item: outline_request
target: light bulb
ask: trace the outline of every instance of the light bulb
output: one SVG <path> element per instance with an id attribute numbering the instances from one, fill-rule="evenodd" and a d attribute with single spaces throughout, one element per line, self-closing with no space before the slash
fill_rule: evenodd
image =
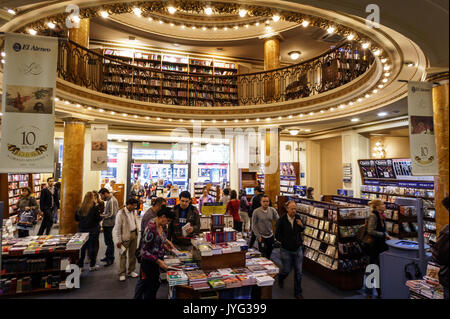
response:
<path id="1" fill-rule="evenodd" d="M 355 38 L 354 34 L 349 34 L 347 37 L 348 40 L 350 41 L 354 39 Z"/>
<path id="2" fill-rule="evenodd" d="M 389 113 L 385 112 L 380 112 L 376 115 L 379 117 L 383 117 L 387 115 Z"/>
<path id="3" fill-rule="evenodd" d="M 305 129 L 305 132 L 311 132 L 311 129 Z"/>
<path id="4" fill-rule="evenodd" d="M 388 65 L 387 64 L 384 68 L 385 71 L 389 71 L 390 70 L 390 66 Z"/>
<path id="5" fill-rule="evenodd" d="M 217 27 L 214 27 L 213 30 L 216 31 L 217 31 Z"/>
<path id="6" fill-rule="evenodd" d="M 299 130 L 291 130 L 289 131 L 290 135 L 294 136 L 298 134 L 299 132 Z"/>
<path id="7" fill-rule="evenodd" d="M 204 9 L 204 13 L 207 15 L 211 15 L 213 12 L 212 8 L 211 7 L 207 7 Z"/>
<path id="8" fill-rule="evenodd" d="M 369 48 L 370 44 L 370 43 L 367 42 L 363 44 L 362 47 L 364 49 L 365 49 Z"/>
<path id="9" fill-rule="evenodd" d="M 48 22 L 48 24 L 47 24 L 50 29 L 53 29 L 57 26 L 52 22 Z"/>
<path id="10" fill-rule="evenodd" d="M 302 25 L 302 26 L 306 28 L 309 24 L 310 22 L 306 20 L 303 20 Z"/>
<path id="11" fill-rule="evenodd" d="M 172 14 L 174 14 L 177 10 L 175 7 L 171 6 L 170 6 L 167 8 L 169 13 Z"/>
<path id="12" fill-rule="evenodd" d="M 357 118 L 352 118 L 351 121 L 353 122 L 357 122 L 361 119 Z"/>
<path id="13" fill-rule="evenodd" d="M 241 17 L 245 17 L 247 13 L 247 10 L 243 9 L 240 9 L 239 12 L 239 16 Z"/>
<path id="14" fill-rule="evenodd" d="M 107 19 L 109 15 L 107 11 L 101 11 L 100 13 L 101 17 L 106 19 L 106 17 Z"/>
<path id="15" fill-rule="evenodd" d="M 7 12 L 12 15 L 15 15 L 16 13 L 14 10 L 10 9 L 8 9 Z"/>
<path id="16" fill-rule="evenodd" d="M 29 29 L 28 32 L 32 35 L 36 35 L 37 33 L 37 31 L 33 29 Z"/>
<path id="17" fill-rule="evenodd" d="M 381 54 L 381 50 L 377 49 L 379 50 L 377 50 L 373 53 L 375 56 L 379 56 Z"/>
<path id="18" fill-rule="evenodd" d="M 381 63 L 383 63 L 383 64 L 387 62 L 387 58 L 383 58 L 382 60 L 381 58 Z"/>
<path id="19" fill-rule="evenodd" d="M 331 34 L 335 31 L 335 27 L 329 27 L 327 30 L 328 33 Z"/>
<path id="20" fill-rule="evenodd" d="M 274 22 L 278 22 L 280 20 L 280 16 L 278 15 L 274 15 L 272 18 Z"/>
<path id="21" fill-rule="evenodd" d="M 141 16 L 142 12 L 143 11 L 139 8 L 135 7 L 134 9 L 133 7 L 133 11 L 135 15 L 140 16 Z"/>
<path id="22" fill-rule="evenodd" d="M 386 78 L 381 81 L 384 83 L 388 82 L 388 79 Z"/>
<path id="23" fill-rule="evenodd" d="M 6 56 L 6 53 L 5 52 L 1 52 L 1 56 L 4 57 Z"/>
<path id="24" fill-rule="evenodd" d="M 249 25 L 247 24 L 246 23 L 245 28 L 249 28 Z"/>

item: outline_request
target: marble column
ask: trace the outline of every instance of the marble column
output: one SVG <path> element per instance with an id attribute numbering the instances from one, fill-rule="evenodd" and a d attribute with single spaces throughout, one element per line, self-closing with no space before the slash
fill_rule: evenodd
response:
<path id="1" fill-rule="evenodd" d="M 266 129 L 265 135 L 265 139 L 264 174 L 264 191 L 266 195 L 268 195 L 274 206 L 276 202 L 276 197 L 280 195 L 280 132 L 278 128 L 272 128 L 270 129 Z"/>
<path id="2" fill-rule="evenodd" d="M 69 44 L 72 54 L 68 58 L 68 71 L 73 77 L 73 82 L 79 84 L 85 81 L 88 77 L 88 66 L 86 57 L 82 57 L 85 55 L 85 51 L 79 48 L 74 45 Z M 69 29 L 68 36 L 70 40 L 85 48 L 89 48 L 90 19 L 81 19 L 79 23 L 77 28 L 73 28 Z"/>
<path id="3" fill-rule="evenodd" d="M 438 82 L 440 85 L 433 87 L 432 95 L 433 97 L 434 128 L 438 161 L 439 176 L 435 177 L 435 197 L 436 219 L 436 227 L 437 233 L 447 224 L 449 223 L 449 215 L 447 209 L 441 204 L 444 197 L 449 195 L 449 83 L 448 72 L 445 73 L 437 76 L 433 76 L 429 81 Z"/>
<path id="4" fill-rule="evenodd" d="M 278 37 L 273 37 L 265 39 L 264 44 L 264 70 L 267 71 L 280 68 L 280 43 Z M 274 73 L 269 73 L 270 77 L 265 80 L 264 91 L 264 97 L 266 101 L 270 101 L 279 99 L 280 91 L 280 80 L 276 77 Z"/>
<path id="5" fill-rule="evenodd" d="M 81 204 L 83 187 L 83 171 L 84 151 L 85 123 L 78 119 L 70 118 L 65 120 L 64 133 L 63 160 L 61 192 L 61 214 L 59 230 L 60 234 L 77 233 L 78 225 L 74 218 L 77 207 Z"/>

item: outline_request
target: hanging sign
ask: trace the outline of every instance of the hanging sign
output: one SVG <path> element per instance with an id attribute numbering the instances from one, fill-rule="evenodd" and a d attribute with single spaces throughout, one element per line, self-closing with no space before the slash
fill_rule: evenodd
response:
<path id="1" fill-rule="evenodd" d="M 412 171 L 413 175 L 426 176 L 438 175 L 438 167 L 436 151 L 433 117 L 432 88 L 432 83 L 426 82 L 408 82 L 408 104 L 410 139 L 410 149 L 412 165 Z"/>
<path id="2" fill-rule="evenodd" d="M 48 173 L 54 171 L 53 161 L 54 157 L 53 147 L 54 143 L 54 99 L 56 87 L 56 64 L 58 57 L 58 39 L 53 37 L 44 37 L 6 33 L 5 38 L 5 62 L 3 70 L 2 119 L 2 128 L 0 160 L 0 172 L 7 173 Z"/>
<path id="3" fill-rule="evenodd" d="M 92 124 L 91 127 L 91 171 L 107 171 L 107 159 L 108 161 L 107 152 L 107 145 L 108 129 L 108 125 L 102 124 Z"/>

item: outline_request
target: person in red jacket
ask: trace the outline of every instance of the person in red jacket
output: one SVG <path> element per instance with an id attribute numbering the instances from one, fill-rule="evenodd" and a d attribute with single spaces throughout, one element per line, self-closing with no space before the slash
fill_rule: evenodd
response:
<path id="1" fill-rule="evenodd" d="M 242 223 L 239 212 L 240 206 L 240 201 L 241 200 L 237 199 L 237 194 L 236 190 L 232 190 L 230 194 L 230 200 L 227 205 L 226 210 L 227 214 L 231 215 L 233 218 L 233 228 L 238 232 L 242 232 Z"/>

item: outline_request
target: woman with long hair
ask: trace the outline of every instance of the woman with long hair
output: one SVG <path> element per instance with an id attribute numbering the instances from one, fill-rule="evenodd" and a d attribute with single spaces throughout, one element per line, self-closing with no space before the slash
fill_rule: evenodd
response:
<path id="1" fill-rule="evenodd" d="M 79 222 L 78 229 L 79 232 L 85 232 L 89 233 L 89 238 L 86 244 L 82 247 L 81 252 L 79 263 L 79 267 L 82 268 L 84 264 L 85 255 L 87 249 L 88 251 L 90 262 L 90 266 L 89 270 L 92 271 L 97 269 L 100 267 L 96 264 L 97 254 L 97 249 L 98 241 L 100 230 L 100 223 L 101 219 L 100 214 L 99 205 L 93 192 L 87 192 L 85 195 L 81 204 L 78 208 L 75 215 L 75 220 Z"/>
<path id="2" fill-rule="evenodd" d="M 240 206 L 240 201 L 241 200 L 237 199 L 237 194 L 236 190 L 231 190 L 230 195 L 230 200 L 227 205 L 226 208 L 226 212 L 233 217 L 233 227 L 237 232 L 241 232 L 242 234 L 242 223 L 239 212 Z"/>
<path id="3" fill-rule="evenodd" d="M 242 226 L 242 230 L 244 238 L 248 237 L 250 230 L 250 219 L 248 214 L 250 206 L 248 202 L 245 190 L 241 189 L 239 193 L 240 206 L 239 210 L 239 214 L 243 223 Z"/>

